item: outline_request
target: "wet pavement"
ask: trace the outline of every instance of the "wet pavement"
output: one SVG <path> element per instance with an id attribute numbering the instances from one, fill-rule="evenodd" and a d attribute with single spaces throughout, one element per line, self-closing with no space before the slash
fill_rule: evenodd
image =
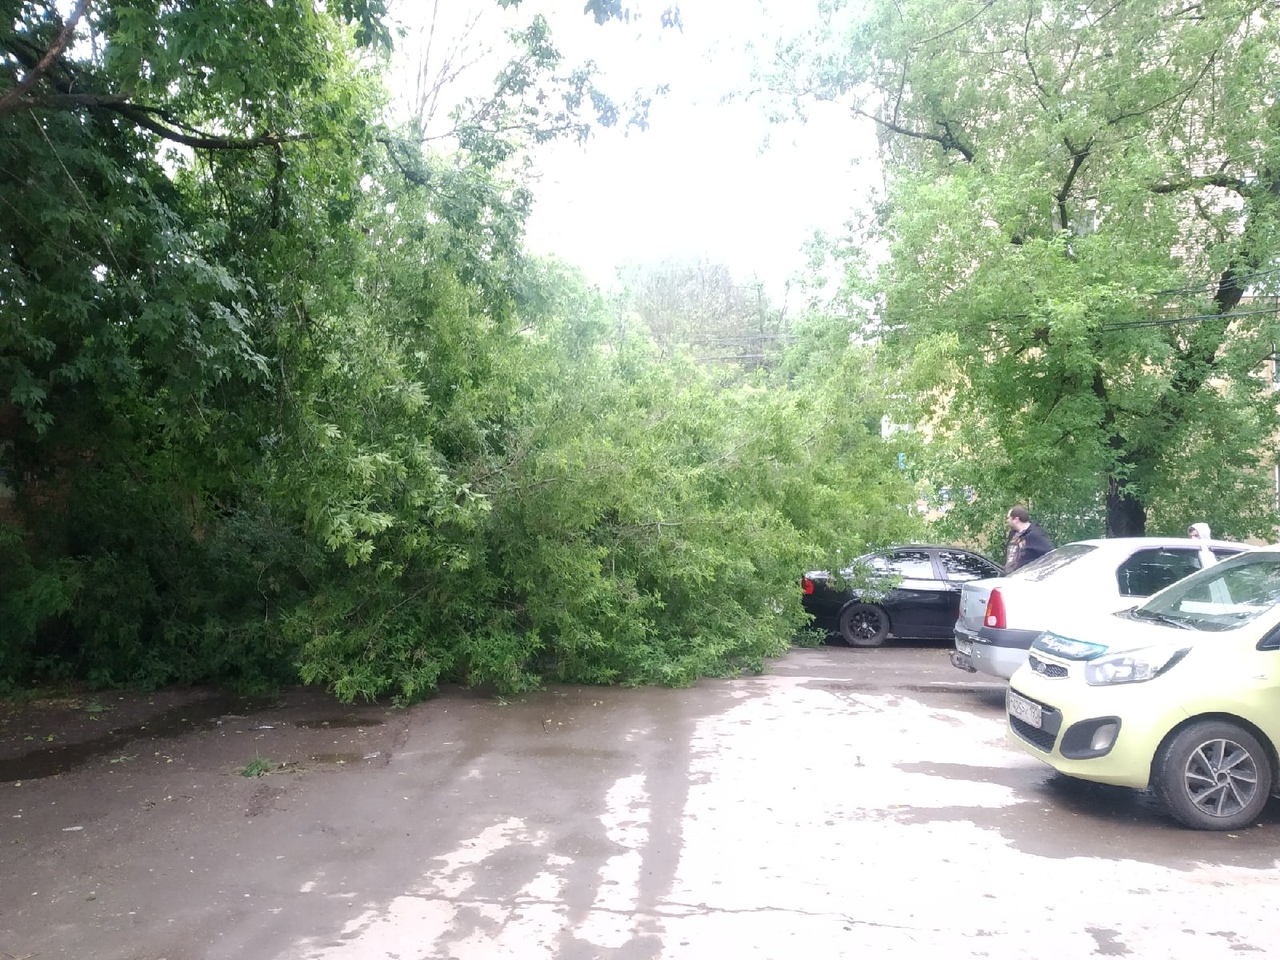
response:
<path id="1" fill-rule="evenodd" d="M 0 956 L 116 960 L 314 960 L 523 958 L 1064 957 L 1228 957 L 1280 954 L 1280 802 L 1273 801 L 1260 825 L 1235 834 L 1192 833 L 1172 824 L 1146 794 L 1066 780 L 1004 742 L 1002 688 L 954 670 L 943 647 L 795 650 L 758 677 L 704 682 L 685 690 L 564 687 L 503 701 L 457 690 L 408 709 L 337 705 L 316 691 L 295 691 L 270 701 L 242 701 L 193 690 L 147 698 L 100 697 L 0 712 Z"/>

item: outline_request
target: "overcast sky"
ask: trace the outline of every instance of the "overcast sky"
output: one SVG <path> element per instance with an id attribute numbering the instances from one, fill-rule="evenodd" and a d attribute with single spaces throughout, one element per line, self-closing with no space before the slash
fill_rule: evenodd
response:
<path id="1" fill-rule="evenodd" d="M 538 148 L 535 210 L 529 226 L 529 245 L 535 252 L 552 253 L 581 267 L 594 282 L 610 286 L 620 264 L 655 264 L 669 257 L 698 258 L 728 265 L 739 280 L 758 279 L 780 300 L 785 282 L 804 264 L 803 244 L 815 229 L 838 231 L 875 177 L 868 129 L 856 124 L 842 106 L 817 111 L 808 124 L 770 127 L 756 102 L 723 103 L 724 95 L 749 88 L 752 50 L 772 48 L 772 37 L 799 28 L 816 0 L 768 0 L 770 10 L 759 0 L 681 0 L 683 31 L 661 30 L 655 21 L 666 0 L 639 4 L 646 17 L 640 24 L 612 23 L 600 27 L 582 12 L 583 0 L 524 0 L 516 13 L 502 11 L 494 0 L 479 0 L 470 13 L 480 19 L 472 29 L 472 44 L 540 11 L 547 16 L 555 40 L 570 63 L 592 58 L 604 69 L 604 86 L 622 96 L 646 84 L 669 83 L 671 93 L 653 103 L 648 131 L 601 130 L 584 145 L 560 143 Z M 463 17 L 461 0 L 440 3 L 454 17 Z M 492 69 L 477 69 L 476 80 L 489 80 Z"/>

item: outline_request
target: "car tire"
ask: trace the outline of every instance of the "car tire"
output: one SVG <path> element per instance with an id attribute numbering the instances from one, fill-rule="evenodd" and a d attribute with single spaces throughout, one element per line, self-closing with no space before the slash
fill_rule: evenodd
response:
<path id="1" fill-rule="evenodd" d="M 882 608 L 872 604 L 854 603 L 844 608 L 841 613 L 839 622 L 840 634 L 845 643 L 854 647 L 873 647 L 882 645 L 890 632 L 890 625 L 888 615 Z"/>
<path id="2" fill-rule="evenodd" d="M 1270 756 L 1256 738 L 1241 726 L 1227 721 L 1205 720 L 1189 725 L 1167 741 L 1158 752 L 1153 765 L 1152 786 L 1156 795 L 1169 813 L 1180 823 L 1190 828 L 1208 830 L 1232 830 L 1248 826 L 1260 816 L 1269 799 L 1273 775 Z"/>

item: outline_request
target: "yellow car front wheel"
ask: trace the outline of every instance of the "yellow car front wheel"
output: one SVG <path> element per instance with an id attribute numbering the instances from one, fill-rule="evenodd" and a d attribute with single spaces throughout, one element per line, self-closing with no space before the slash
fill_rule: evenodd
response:
<path id="1" fill-rule="evenodd" d="M 1205 719 L 1185 727 L 1162 746 L 1155 759 L 1152 780 L 1153 790 L 1173 817 L 1187 827 L 1209 830 L 1233 830 L 1249 825 L 1260 816 L 1269 798 L 1272 780 L 1271 762 L 1268 753 L 1249 731 L 1231 722 Z"/>

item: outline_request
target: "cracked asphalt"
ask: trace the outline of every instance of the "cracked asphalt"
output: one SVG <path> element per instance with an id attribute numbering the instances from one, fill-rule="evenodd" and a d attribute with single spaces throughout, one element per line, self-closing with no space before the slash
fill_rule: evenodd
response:
<path id="1" fill-rule="evenodd" d="M 1280 802 L 1273 801 L 1260 825 L 1236 834 L 1195 833 L 1174 825 L 1146 794 L 1065 780 L 1004 742 L 1001 685 L 984 683 L 951 668 L 943 647 L 900 645 L 877 649 L 796 649 L 757 676 L 707 682 L 680 690 L 559 687 L 505 701 L 455 689 L 409 709 L 337 705 L 318 691 L 300 690 L 257 703 L 196 690 L 147 697 L 91 696 L 0 710 L 0 958 L 116 960 L 413 960 L 872 957 L 1280 957 Z"/>

